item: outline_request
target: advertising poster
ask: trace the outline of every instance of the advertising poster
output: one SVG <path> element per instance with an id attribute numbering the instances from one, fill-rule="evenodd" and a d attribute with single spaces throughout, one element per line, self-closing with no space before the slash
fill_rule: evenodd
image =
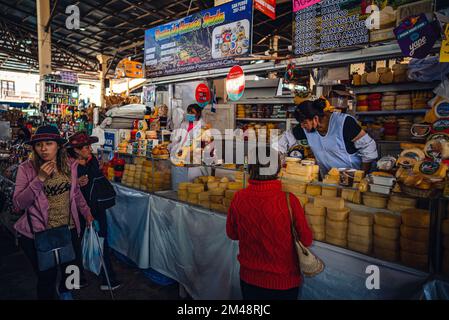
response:
<path id="1" fill-rule="evenodd" d="M 230 2 L 217 7 L 199 12 L 178 20 L 145 31 L 145 52 L 144 57 L 146 78 L 158 77 L 162 76 L 228 67 L 237 63 L 235 58 L 251 55 L 252 33 L 252 14 L 253 8 L 251 0 L 244 0 Z"/>

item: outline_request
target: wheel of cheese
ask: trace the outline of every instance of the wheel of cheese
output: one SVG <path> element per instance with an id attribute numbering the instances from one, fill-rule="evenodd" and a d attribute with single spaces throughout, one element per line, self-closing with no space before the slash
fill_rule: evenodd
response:
<path id="1" fill-rule="evenodd" d="M 349 234 L 347 236 L 348 242 L 357 243 L 368 246 L 370 245 L 371 247 L 373 244 L 373 237 L 372 235 L 368 237 L 363 236 L 359 236 L 347 233 Z"/>
<path id="2" fill-rule="evenodd" d="M 331 208 L 327 209 L 327 218 L 333 221 L 346 221 L 350 212 L 350 210 L 349 208 L 337 209 L 329 209 Z"/>
<path id="3" fill-rule="evenodd" d="M 329 236 L 338 239 L 342 240 L 346 240 L 347 238 L 347 229 L 341 229 L 329 227 L 326 224 L 326 236 Z"/>
<path id="4" fill-rule="evenodd" d="M 209 192 L 211 196 L 224 196 L 225 190 L 224 188 L 215 188 L 213 189 L 209 189 Z"/>
<path id="5" fill-rule="evenodd" d="M 332 197 L 316 196 L 314 199 L 314 205 L 317 207 L 323 207 L 333 209 L 344 209 L 345 204 L 343 199 L 338 197 Z"/>
<path id="6" fill-rule="evenodd" d="M 208 190 L 212 189 L 216 189 L 220 187 L 219 184 L 219 182 L 215 182 L 216 181 L 212 182 L 208 182 L 207 185 Z"/>
<path id="7" fill-rule="evenodd" d="M 384 249 L 374 246 L 374 255 L 378 258 L 382 260 L 384 260 L 394 262 L 399 260 L 399 251 Z"/>
<path id="8" fill-rule="evenodd" d="M 220 195 L 210 195 L 209 199 L 211 203 L 213 203 L 222 204 L 223 202 L 224 197 Z"/>
<path id="9" fill-rule="evenodd" d="M 387 202 L 387 198 L 383 196 L 373 193 L 369 192 L 365 192 L 364 194 L 363 192 L 363 202 L 366 206 L 370 207 L 383 209 L 386 208 Z"/>
<path id="10" fill-rule="evenodd" d="M 379 79 L 380 83 L 385 84 L 389 84 L 393 82 L 394 76 L 392 72 L 391 71 L 387 71 L 387 72 L 381 74 Z"/>
<path id="11" fill-rule="evenodd" d="M 320 224 L 314 225 L 310 224 L 309 226 L 313 232 L 314 233 L 325 233 L 325 224 Z"/>
<path id="12" fill-rule="evenodd" d="M 428 255 L 415 254 L 401 250 L 400 254 L 401 260 L 401 262 L 408 266 L 419 269 L 424 270 L 426 270 L 428 265 Z"/>
<path id="13" fill-rule="evenodd" d="M 396 96 L 392 95 L 385 95 L 385 93 L 382 97 L 382 102 L 395 102 L 396 98 Z"/>
<path id="14" fill-rule="evenodd" d="M 199 201 L 198 204 L 199 205 L 206 208 L 210 209 L 210 207 L 211 203 L 208 201 Z"/>
<path id="15" fill-rule="evenodd" d="M 325 242 L 329 243 L 330 244 L 342 247 L 346 247 L 347 245 L 347 240 L 345 239 L 341 239 L 333 237 L 326 233 Z"/>
<path id="16" fill-rule="evenodd" d="M 238 190 L 226 190 L 225 193 L 225 198 L 230 199 L 232 200 L 236 192 L 237 194 Z"/>
<path id="17" fill-rule="evenodd" d="M 351 250 L 353 250 L 367 255 L 371 253 L 372 251 L 372 245 L 360 244 L 360 243 L 348 241 L 347 244 L 348 248 Z"/>
<path id="18" fill-rule="evenodd" d="M 204 191 L 206 192 L 202 192 L 198 194 L 198 197 L 199 201 L 209 201 L 209 199 L 210 195 L 208 191 Z"/>
<path id="19" fill-rule="evenodd" d="M 226 190 L 228 185 L 228 182 L 220 182 L 219 184 L 219 188 L 222 188 Z"/>
<path id="20" fill-rule="evenodd" d="M 238 190 L 243 189 L 243 184 L 239 182 L 229 182 L 228 185 L 228 189 L 231 190 Z"/>
<path id="21" fill-rule="evenodd" d="M 401 237 L 415 241 L 418 241 L 423 243 L 428 244 L 429 238 L 429 229 L 427 228 L 416 228 L 407 226 L 403 224 L 402 226 L 401 224 L 400 231 Z"/>
<path id="22" fill-rule="evenodd" d="M 442 233 L 445 235 L 449 235 L 449 219 L 445 219 L 444 221 L 443 219 L 442 228 Z"/>
<path id="23" fill-rule="evenodd" d="M 374 221 L 372 213 L 360 212 L 355 211 L 351 211 L 349 215 L 349 221 L 355 224 L 365 226 L 372 226 Z"/>
<path id="24" fill-rule="evenodd" d="M 295 194 L 295 195 L 298 199 L 299 200 L 301 205 L 304 207 L 309 201 L 309 197 L 306 195 L 301 195 Z"/>
<path id="25" fill-rule="evenodd" d="M 307 215 L 306 213 L 306 219 L 309 225 L 320 225 L 324 226 L 325 224 L 325 216 Z"/>
<path id="26" fill-rule="evenodd" d="M 376 212 L 374 215 L 374 220 L 376 225 L 392 228 L 398 228 L 401 224 L 401 217 L 402 216 L 393 214 L 381 212 Z"/>
<path id="27" fill-rule="evenodd" d="M 283 183 L 282 186 L 284 192 L 288 192 L 300 194 L 305 194 L 307 185 L 306 183 L 294 183 L 296 184 L 288 183 Z"/>
<path id="28" fill-rule="evenodd" d="M 388 210 L 396 212 L 401 212 L 406 209 L 413 208 L 415 208 L 415 206 L 405 205 L 399 204 L 395 202 L 390 200 L 388 203 L 387 208 Z"/>
<path id="29" fill-rule="evenodd" d="M 368 95 L 357 95 L 357 101 L 363 101 L 368 99 Z"/>
<path id="30" fill-rule="evenodd" d="M 380 237 L 391 240 L 398 240 L 399 238 L 400 233 L 399 228 L 394 228 L 382 226 L 383 225 L 374 224 L 373 231 L 374 231 L 374 235 Z"/>
<path id="31" fill-rule="evenodd" d="M 407 226 L 421 228 L 425 228 L 429 227 L 430 221 L 430 215 L 429 211 L 420 209 L 406 209 L 401 212 L 402 223 L 406 225 Z"/>
<path id="32" fill-rule="evenodd" d="M 306 190 L 306 194 L 312 196 L 317 196 L 321 195 L 321 186 L 313 185 L 307 185 Z"/>
<path id="33" fill-rule="evenodd" d="M 325 239 L 325 232 L 315 232 L 314 230 L 313 235 L 313 239 L 319 241 L 324 241 Z"/>
<path id="34" fill-rule="evenodd" d="M 370 72 L 366 77 L 366 79 L 367 83 L 373 85 L 378 83 L 379 81 L 380 76 L 379 75 L 377 72 Z"/>
<path id="35" fill-rule="evenodd" d="M 315 207 L 314 204 L 310 203 L 307 203 L 304 208 L 305 208 L 305 212 L 307 215 L 316 216 L 323 216 L 323 218 L 326 214 L 326 208 L 322 207 Z"/>
<path id="36" fill-rule="evenodd" d="M 395 102 L 393 101 L 382 101 L 381 106 L 383 109 L 386 108 L 393 108 L 393 110 L 395 106 Z"/>
<path id="37" fill-rule="evenodd" d="M 400 247 L 399 241 L 395 240 L 385 239 L 387 238 L 376 236 L 375 234 L 373 244 L 374 242 L 374 247 L 378 248 L 385 249 L 393 251 L 398 251 Z"/>
<path id="38" fill-rule="evenodd" d="M 328 218 L 326 218 L 326 230 L 330 229 L 334 229 L 343 230 L 347 231 L 348 226 L 348 222 L 346 221 L 335 221 L 331 220 Z"/>
<path id="39" fill-rule="evenodd" d="M 372 225 L 360 225 L 350 222 L 349 221 L 348 228 L 348 234 L 356 235 L 360 236 L 364 236 L 369 237 L 372 233 Z"/>
<path id="40" fill-rule="evenodd" d="M 321 191 L 322 196 L 329 197 L 337 197 L 337 193 L 338 189 L 335 187 L 331 187 L 323 186 L 322 189 L 322 193 Z"/>
<path id="41" fill-rule="evenodd" d="M 189 187 L 188 192 L 190 194 L 198 194 L 204 191 L 204 185 L 200 184 L 193 184 Z"/>
<path id="42" fill-rule="evenodd" d="M 419 241 L 415 241 L 400 237 L 400 246 L 401 250 L 412 253 L 419 254 L 427 255 L 428 253 L 428 244 L 424 242 Z"/>

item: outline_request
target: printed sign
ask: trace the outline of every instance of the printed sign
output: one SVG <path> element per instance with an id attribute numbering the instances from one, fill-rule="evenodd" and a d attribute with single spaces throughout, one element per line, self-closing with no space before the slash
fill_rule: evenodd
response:
<path id="1" fill-rule="evenodd" d="M 243 70 L 240 66 L 237 65 L 232 67 L 227 76 L 226 81 L 226 89 L 228 96 L 232 101 L 236 101 L 240 99 L 243 95 L 243 94 L 245 87 L 245 78 Z"/>
<path id="2" fill-rule="evenodd" d="M 252 34 L 252 0 L 247 0 L 235 1 L 190 15 L 186 17 L 145 31 L 145 50 L 144 54 L 145 72 L 147 78 L 227 67 L 236 64 L 236 57 L 247 56 L 251 54 Z"/>
<path id="3" fill-rule="evenodd" d="M 419 14 L 421 15 L 406 17 L 394 30 L 395 35 L 401 49 L 401 50 L 405 56 L 421 59 L 425 58 L 430 52 L 437 39 L 438 35 L 433 24 L 429 22 L 424 14 Z"/>
<path id="4" fill-rule="evenodd" d="M 209 102 L 211 98 L 211 93 L 209 88 L 206 84 L 202 83 L 196 87 L 195 93 L 195 97 L 197 102 L 200 106 L 204 108 Z"/>
<path id="5" fill-rule="evenodd" d="M 293 0 L 293 12 L 298 12 L 296 11 L 302 10 L 315 4 L 321 1 L 322 0 Z"/>
<path id="6" fill-rule="evenodd" d="M 276 9 L 275 11 L 276 4 L 276 0 L 255 0 L 254 3 L 254 8 L 260 11 L 269 17 L 274 20 L 276 19 Z"/>

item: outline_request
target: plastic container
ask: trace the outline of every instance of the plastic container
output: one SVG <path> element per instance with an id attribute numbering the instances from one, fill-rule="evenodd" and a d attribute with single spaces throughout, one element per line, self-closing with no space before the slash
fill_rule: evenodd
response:
<path id="1" fill-rule="evenodd" d="M 373 192 L 382 194 L 389 195 L 391 191 L 391 187 L 375 184 L 370 184 L 370 191 Z"/>
<path id="2" fill-rule="evenodd" d="M 371 175 L 371 177 L 373 184 L 388 187 L 392 187 L 396 179 L 393 177 L 387 177 L 381 176 Z"/>

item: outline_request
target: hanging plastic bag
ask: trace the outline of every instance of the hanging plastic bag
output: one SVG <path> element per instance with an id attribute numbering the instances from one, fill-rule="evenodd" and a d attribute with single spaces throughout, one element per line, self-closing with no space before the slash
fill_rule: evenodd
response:
<path id="1" fill-rule="evenodd" d="M 104 238 L 100 238 L 94 228 L 90 227 L 86 227 L 84 235 L 82 241 L 82 251 L 83 265 L 85 269 L 89 270 L 99 276 L 101 270 L 102 264 L 102 258 Z"/>

